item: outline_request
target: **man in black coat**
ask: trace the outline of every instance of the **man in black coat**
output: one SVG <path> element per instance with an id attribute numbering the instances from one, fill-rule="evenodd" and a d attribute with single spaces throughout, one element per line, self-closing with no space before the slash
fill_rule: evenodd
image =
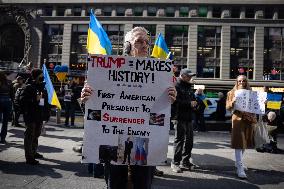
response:
<path id="1" fill-rule="evenodd" d="M 129 136 L 125 142 L 124 158 L 123 164 L 125 164 L 127 156 L 128 158 L 128 164 L 130 164 L 130 157 L 131 151 L 133 147 L 133 142 L 131 141 L 130 140 Z"/>
<path id="2" fill-rule="evenodd" d="M 175 127 L 174 153 L 174 157 L 171 164 L 171 167 L 174 172 L 178 173 L 183 172 L 181 168 L 186 169 L 192 169 L 194 165 L 190 162 L 192 147 L 193 149 L 193 134 L 192 119 L 193 109 L 197 104 L 194 93 L 191 89 L 191 78 L 197 74 L 192 73 L 190 69 L 181 69 L 180 76 L 176 84 L 177 95 L 175 103 L 171 106 L 176 110 L 172 111 L 176 115 L 172 115 L 173 119 L 176 122 Z"/>
<path id="3" fill-rule="evenodd" d="M 25 151 L 26 163 L 31 165 L 35 165 L 39 163 L 36 159 L 39 158 L 43 158 L 43 156 L 37 152 L 38 143 L 38 139 L 41 133 L 42 125 L 43 124 L 44 106 L 48 104 L 44 104 L 44 88 L 45 86 L 42 69 L 33 69 L 31 72 L 31 77 L 26 81 L 26 85 L 23 92 L 22 99 L 24 120 L 26 128 L 24 135 L 24 145 Z"/>

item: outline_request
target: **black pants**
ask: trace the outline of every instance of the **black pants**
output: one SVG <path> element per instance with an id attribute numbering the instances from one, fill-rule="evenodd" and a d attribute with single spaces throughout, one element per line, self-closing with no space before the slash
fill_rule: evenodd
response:
<path id="1" fill-rule="evenodd" d="M 69 124 L 69 117 L 71 117 L 71 123 L 72 127 L 74 125 L 75 117 L 75 103 L 73 102 L 65 102 L 65 125 L 68 126 Z"/>
<path id="2" fill-rule="evenodd" d="M 14 106 L 13 118 L 12 125 L 18 126 L 19 124 L 19 118 L 21 113 L 19 109 L 19 108 Z"/>
<path id="3" fill-rule="evenodd" d="M 206 131 L 206 127 L 204 117 L 204 113 L 195 113 L 194 116 L 194 120 L 193 124 L 194 124 L 193 128 L 195 128 L 199 131 Z"/>
<path id="4" fill-rule="evenodd" d="M 131 152 L 125 151 L 124 152 L 124 158 L 123 163 L 127 162 L 126 161 L 126 157 L 128 161 L 128 164 L 130 164 L 130 156 Z"/>
<path id="5" fill-rule="evenodd" d="M 132 184 L 129 182 L 128 184 L 128 166 L 124 165 L 106 165 L 105 168 L 105 176 L 106 182 L 108 186 L 108 189 L 127 189 L 129 184 Z M 130 166 L 131 178 L 133 186 L 133 189 L 151 189 L 153 169 L 155 167 L 151 166 L 140 166 L 132 165 L 134 166 Z"/>
<path id="6" fill-rule="evenodd" d="M 38 144 L 38 139 L 41 133 L 42 126 L 42 122 L 34 122 L 30 123 L 26 123 L 26 129 L 24 135 L 24 140 L 25 156 L 27 161 L 33 160 L 35 159 L 34 157 L 37 152 Z"/>
<path id="7" fill-rule="evenodd" d="M 9 117 L 11 112 L 11 106 L 12 104 L 10 98 L 5 96 L 1 97 L 0 95 L 0 116 L 2 119 L 1 118 L 2 123 L 1 132 L 0 130 L 1 141 L 5 141 L 5 140 L 7 133 Z"/>
<path id="8" fill-rule="evenodd" d="M 177 125 L 176 126 L 175 136 L 174 145 L 174 157 L 172 161 L 173 164 L 179 165 L 182 160 L 183 165 L 184 164 L 188 164 L 190 161 L 191 153 L 193 146 L 193 133 L 192 122 L 190 121 L 178 121 Z"/>

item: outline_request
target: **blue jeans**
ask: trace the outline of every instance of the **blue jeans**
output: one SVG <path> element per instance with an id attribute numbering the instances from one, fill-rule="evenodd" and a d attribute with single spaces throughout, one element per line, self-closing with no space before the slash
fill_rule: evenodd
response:
<path id="1" fill-rule="evenodd" d="M 7 130 L 9 117 L 11 113 L 12 102 L 10 98 L 5 96 L 0 96 L 0 111 L 2 114 L 2 120 L 1 137 L 1 141 L 5 141 L 6 136 L 7 134 Z"/>

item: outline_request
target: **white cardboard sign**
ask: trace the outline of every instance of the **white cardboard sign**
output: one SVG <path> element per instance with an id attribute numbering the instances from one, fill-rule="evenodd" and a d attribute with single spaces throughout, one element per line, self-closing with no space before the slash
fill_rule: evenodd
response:
<path id="1" fill-rule="evenodd" d="M 88 64 L 88 69 L 87 82 L 94 90 L 93 94 L 87 102 L 85 106 L 84 131 L 84 145 L 82 162 L 103 163 L 109 161 L 113 164 L 152 165 L 162 165 L 165 161 L 168 148 L 170 116 L 170 102 L 168 97 L 167 88 L 172 85 L 172 61 L 168 61 L 150 58 L 139 58 L 123 56 L 115 56 L 91 55 Z"/>

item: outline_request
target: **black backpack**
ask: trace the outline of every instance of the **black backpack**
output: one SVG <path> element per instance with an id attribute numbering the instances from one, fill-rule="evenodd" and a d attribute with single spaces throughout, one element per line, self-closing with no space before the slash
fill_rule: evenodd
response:
<path id="1" fill-rule="evenodd" d="M 15 110 L 19 112 L 19 113 L 23 113 L 24 101 L 24 93 L 25 87 L 21 87 L 23 88 L 18 88 L 15 93 L 14 102 L 14 106 Z"/>

